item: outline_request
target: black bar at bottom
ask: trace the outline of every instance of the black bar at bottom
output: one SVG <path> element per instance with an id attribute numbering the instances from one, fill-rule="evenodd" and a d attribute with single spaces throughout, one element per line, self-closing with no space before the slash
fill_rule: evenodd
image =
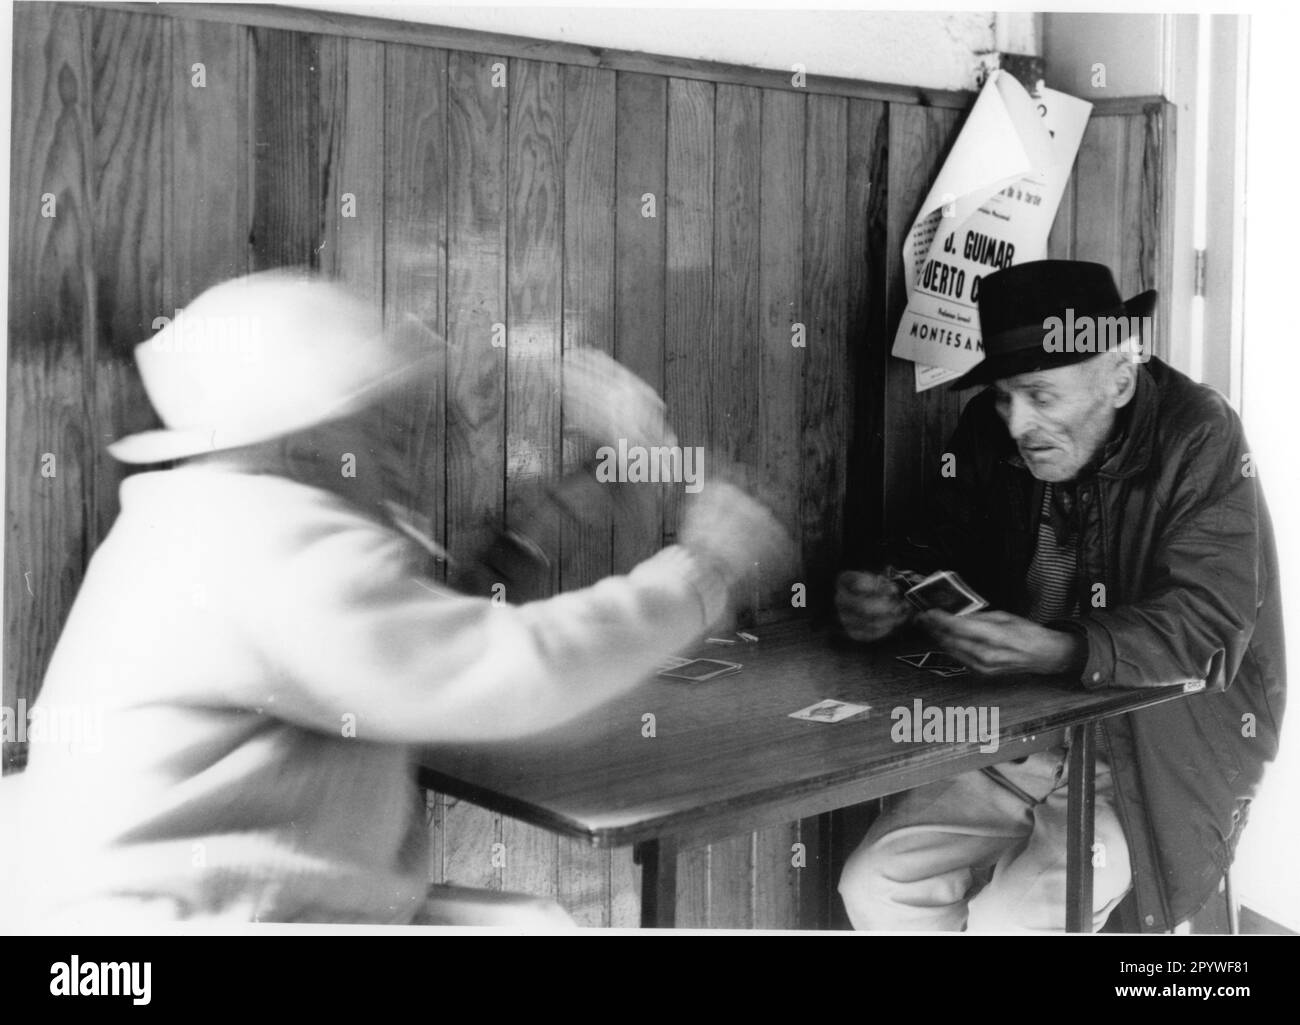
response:
<path id="1" fill-rule="evenodd" d="M 1067 819 L 1066 928 L 1070 932 L 1093 932 L 1093 897 L 1092 850 L 1094 839 L 1096 733 L 1094 722 L 1088 722 L 1071 728 Z"/>

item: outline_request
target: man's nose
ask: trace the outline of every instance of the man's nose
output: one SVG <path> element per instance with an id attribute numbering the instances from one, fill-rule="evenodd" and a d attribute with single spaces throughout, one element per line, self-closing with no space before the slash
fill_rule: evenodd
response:
<path id="1" fill-rule="evenodd" d="M 1006 418 L 1008 430 L 1013 440 L 1019 441 L 1029 433 L 1033 426 L 1032 412 L 1026 400 L 1017 395 L 1012 395 L 1007 411 Z"/>

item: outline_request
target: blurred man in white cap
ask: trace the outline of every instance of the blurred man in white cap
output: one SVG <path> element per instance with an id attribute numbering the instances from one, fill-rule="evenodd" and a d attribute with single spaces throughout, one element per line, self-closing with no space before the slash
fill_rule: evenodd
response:
<path id="1" fill-rule="evenodd" d="M 382 425 L 396 388 L 431 386 L 441 346 L 427 334 L 383 332 L 378 312 L 329 284 L 286 272 L 270 272 L 212 287 L 137 351 L 138 365 L 163 428 L 118 441 L 109 450 L 126 463 L 183 462 L 176 468 L 133 475 L 122 484 L 120 516 L 91 563 L 48 670 L 38 705 L 88 707 L 103 715 L 100 751 L 33 745 L 24 782 L 29 925 L 64 930 L 153 924 L 164 920 L 545 924 L 564 919 L 552 904 L 490 906 L 428 901 L 423 817 L 408 752 L 413 745 L 498 740 L 539 732 L 581 715 L 647 677 L 661 657 L 688 644 L 724 613 L 730 591 L 756 568 L 781 557 L 782 532 L 767 512 L 735 488 L 712 481 L 688 508 L 680 540 L 622 576 L 547 600 L 503 606 L 442 587 L 424 572 L 428 555 L 388 513 L 405 475 Z M 611 361 L 588 353 L 565 370 L 566 415 L 598 420 L 616 408 L 598 396 L 616 396 L 627 425 L 663 418 L 657 395 Z"/>

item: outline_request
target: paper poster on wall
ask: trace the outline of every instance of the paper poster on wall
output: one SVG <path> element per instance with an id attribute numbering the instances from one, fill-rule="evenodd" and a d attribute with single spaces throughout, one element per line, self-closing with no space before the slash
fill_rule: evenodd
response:
<path id="1" fill-rule="evenodd" d="M 1032 97 L 1012 75 L 998 70 L 986 82 L 904 242 L 903 259 L 908 301 L 893 343 L 892 355 L 914 361 L 917 392 L 959 377 L 984 358 L 976 307 L 981 278 L 1010 265 L 1045 258 L 1048 235 L 1082 138 L 1092 104 L 1047 88 Z"/>

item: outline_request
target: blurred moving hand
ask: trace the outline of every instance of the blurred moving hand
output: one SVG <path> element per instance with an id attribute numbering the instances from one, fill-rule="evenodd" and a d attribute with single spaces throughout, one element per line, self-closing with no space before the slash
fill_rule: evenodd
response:
<path id="1" fill-rule="evenodd" d="M 912 606 L 903 599 L 895 585 L 885 576 L 865 571 L 845 571 L 837 579 L 836 606 L 842 624 L 848 636 L 854 640 L 868 642 L 877 641 L 897 631 L 909 621 L 913 614 Z"/>
<path id="2" fill-rule="evenodd" d="M 731 589 L 748 582 L 778 580 L 792 572 L 794 565 L 794 548 L 789 534 L 766 507 L 729 482 L 711 477 L 699 493 L 687 496 L 684 517 L 678 539 L 692 554 L 708 563 L 722 575 Z"/>
<path id="3" fill-rule="evenodd" d="M 665 403 L 652 387 L 614 359 L 596 349 L 576 348 L 565 351 L 561 365 L 562 407 L 566 434 L 575 433 L 598 445 L 615 445 L 622 438 L 630 445 L 671 446 L 676 444 L 676 438 L 667 420 Z"/>

